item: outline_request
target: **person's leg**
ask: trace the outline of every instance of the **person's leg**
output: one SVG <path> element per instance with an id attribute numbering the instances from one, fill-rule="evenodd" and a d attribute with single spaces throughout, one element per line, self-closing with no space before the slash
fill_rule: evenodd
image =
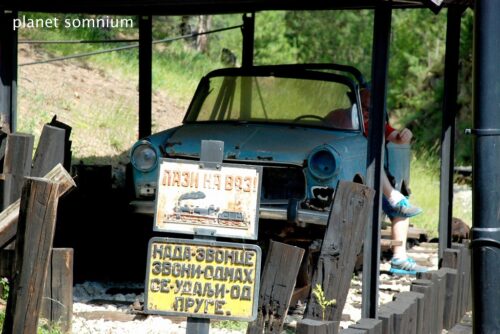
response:
<path id="1" fill-rule="evenodd" d="M 400 192 L 395 189 L 394 189 L 387 176 L 385 171 L 386 170 L 382 171 L 381 180 L 381 185 L 384 196 L 385 195 L 391 206 L 395 206 L 400 201 L 405 199 L 404 194 L 403 196 Z"/>
<path id="2" fill-rule="evenodd" d="M 421 266 L 416 264 L 415 261 L 407 256 L 406 248 L 407 244 L 407 238 L 409 227 L 409 219 L 401 217 L 394 217 L 391 219 L 392 235 L 392 239 L 397 241 L 401 241 L 402 244 L 399 246 L 393 246 L 393 257 L 391 260 L 391 267 L 390 272 L 401 275 L 407 274 L 414 275 L 419 272 L 424 272 L 428 271 L 428 268 Z"/>
<path id="3" fill-rule="evenodd" d="M 409 226 L 409 219 L 402 217 L 394 217 L 391 221 L 392 230 L 391 231 L 392 235 L 392 239 L 397 241 L 401 241 L 403 243 L 399 246 L 393 246 L 393 257 L 400 259 L 407 259 L 406 248 L 407 238 Z"/>
<path id="4" fill-rule="evenodd" d="M 422 209 L 418 207 L 412 205 L 404 195 L 393 187 L 388 178 L 384 170 L 381 176 L 381 184 L 383 195 L 383 209 L 386 214 L 390 217 L 396 217 L 407 218 L 415 216 L 421 213 Z"/>

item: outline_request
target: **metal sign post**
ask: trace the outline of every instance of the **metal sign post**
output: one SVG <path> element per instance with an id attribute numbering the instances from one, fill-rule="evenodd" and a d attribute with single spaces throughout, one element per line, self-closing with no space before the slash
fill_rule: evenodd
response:
<path id="1" fill-rule="evenodd" d="M 145 312 L 149 314 L 187 316 L 186 334 L 209 334 L 210 319 L 253 321 L 256 317 L 260 275 L 261 249 L 254 244 L 233 243 L 216 241 L 217 236 L 257 240 L 257 230 L 261 168 L 257 167 L 223 164 L 223 141 L 202 141 L 200 158 L 199 162 L 168 159 L 163 159 L 159 169 L 154 226 L 154 231 L 192 234 L 194 239 L 161 238 L 156 236 L 149 241 L 145 296 Z"/>

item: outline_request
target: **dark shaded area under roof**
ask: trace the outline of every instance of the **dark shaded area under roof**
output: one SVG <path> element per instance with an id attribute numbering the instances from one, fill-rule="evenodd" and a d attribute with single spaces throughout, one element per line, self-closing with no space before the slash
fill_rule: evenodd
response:
<path id="1" fill-rule="evenodd" d="M 5 0 L 0 7 L 5 10 L 44 12 L 87 13 L 98 13 L 132 15 L 176 15 L 199 14 L 215 14 L 249 12 L 268 10 L 317 10 L 340 9 L 373 9 L 377 4 L 391 2 L 393 8 L 422 8 L 435 6 L 432 0 L 396 0 L 392 1 L 366 0 L 311 0 L 307 1 L 299 0 L 181 0 L 85 0 L 71 1 L 57 0 L 51 1 L 29 0 Z M 474 0 L 444 0 L 442 6 L 457 5 L 471 6 Z"/>

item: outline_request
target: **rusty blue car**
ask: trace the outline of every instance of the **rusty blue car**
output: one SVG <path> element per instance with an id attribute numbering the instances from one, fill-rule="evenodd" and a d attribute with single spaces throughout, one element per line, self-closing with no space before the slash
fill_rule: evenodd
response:
<path id="1" fill-rule="evenodd" d="M 152 135 L 140 140 L 133 145 L 130 155 L 133 195 L 132 206 L 136 212 L 153 214 L 159 158 L 199 160 L 202 139 L 224 141 L 223 161 L 232 164 L 259 165 L 263 168 L 259 215 L 260 219 L 297 223 L 300 227 L 309 224 L 324 225 L 327 220 L 330 206 L 339 180 L 363 182 L 366 174 L 367 139 L 364 134 L 359 90 L 367 84 L 360 72 L 354 67 L 332 64 L 303 64 L 299 65 L 276 65 L 214 70 L 201 79 L 181 125 Z M 410 149 L 408 145 L 387 144 L 386 149 L 386 169 L 394 178 L 396 188 L 408 193 Z"/>

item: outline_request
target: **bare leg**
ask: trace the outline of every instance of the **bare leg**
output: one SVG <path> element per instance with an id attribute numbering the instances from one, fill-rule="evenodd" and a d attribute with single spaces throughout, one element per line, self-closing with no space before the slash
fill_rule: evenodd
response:
<path id="1" fill-rule="evenodd" d="M 386 174 L 385 170 L 382 171 L 381 179 L 381 183 L 383 194 L 388 198 L 390 197 L 391 193 L 394 189 L 391 184 Z"/>
<path id="2" fill-rule="evenodd" d="M 406 253 L 406 249 L 407 237 L 409 226 L 409 219 L 401 217 L 395 217 L 391 219 L 392 231 L 392 239 L 403 242 L 401 246 L 393 246 L 393 258 L 405 259 L 407 257 Z"/>

